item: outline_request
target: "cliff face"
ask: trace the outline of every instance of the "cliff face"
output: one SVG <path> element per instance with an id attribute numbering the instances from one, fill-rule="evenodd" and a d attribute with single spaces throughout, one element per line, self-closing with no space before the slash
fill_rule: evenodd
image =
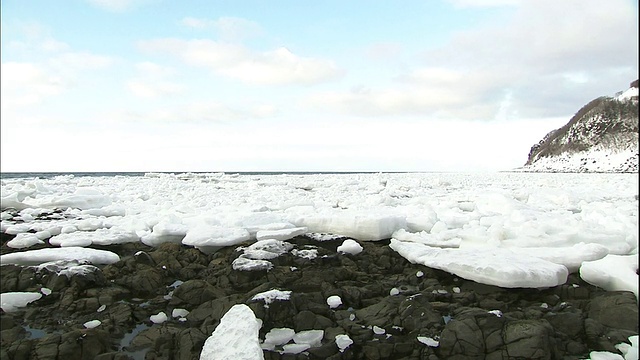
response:
<path id="1" fill-rule="evenodd" d="M 577 112 L 566 125 L 550 132 L 537 144 L 532 146 L 526 164 L 521 170 L 527 171 L 552 172 L 638 172 L 638 83 L 636 79 L 627 91 L 619 93 L 617 97 L 601 97 L 591 101 Z"/>

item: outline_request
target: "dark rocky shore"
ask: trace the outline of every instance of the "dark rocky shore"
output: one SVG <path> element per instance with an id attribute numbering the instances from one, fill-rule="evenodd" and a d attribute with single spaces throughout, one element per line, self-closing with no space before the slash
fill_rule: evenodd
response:
<path id="1" fill-rule="evenodd" d="M 229 308 L 238 303 L 247 304 L 262 321 L 261 338 L 272 328 L 286 327 L 296 330 L 321 329 L 326 332 L 322 345 L 298 354 L 282 354 L 277 351 L 264 351 L 267 359 L 585 359 L 593 350 L 617 352 L 615 345 L 638 333 L 638 304 L 631 292 L 608 292 L 585 283 L 574 273 L 565 285 L 547 289 L 503 289 L 457 278 L 451 274 L 410 263 L 390 249 L 386 241 L 361 243 L 364 250 L 358 255 L 336 253 L 343 239 L 321 242 L 303 236 L 287 241 L 299 249 L 317 247 L 318 257 L 310 260 L 287 253 L 271 260 L 275 267 L 268 271 L 234 271 L 230 263 L 241 254 L 233 246 L 207 256 L 195 248 L 168 243 L 154 249 L 137 242 L 103 248 L 118 253 L 122 260 L 87 274 L 68 277 L 49 270 L 9 265 L 0 267 L 1 292 L 53 290 L 50 294 L 17 311 L 1 315 L 1 359 L 197 359 L 204 343 Z M 266 307 L 264 302 L 251 300 L 254 295 L 271 289 L 290 290 L 291 298 L 287 301 L 274 301 Z M 334 339 L 337 334 L 348 334 L 354 343 L 343 352 L 339 351 Z M 326 298 L 338 294 L 344 303 L 333 310 L 327 305 Z M 149 317 L 163 311 L 170 318 L 162 324 L 153 324 Z M 439 340 L 439 346 L 431 347 L 417 341 L 419 335 Z M 170 316 L 175 308 L 190 310 L 183 320 Z M 5 243 L 13 237 L 2 233 L 2 255 L 13 251 Z M 83 323 L 99 319 L 102 325 L 86 330 Z M 373 326 L 384 328 L 385 334 L 375 334 Z M 389 295 L 392 288 L 399 289 L 399 294 Z"/>

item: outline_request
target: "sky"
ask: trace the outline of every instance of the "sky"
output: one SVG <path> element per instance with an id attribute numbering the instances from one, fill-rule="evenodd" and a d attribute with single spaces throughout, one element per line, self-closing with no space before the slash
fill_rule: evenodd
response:
<path id="1" fill-rule="evenodd" d="M 638 0 L 419 0 L 391 1 L 207 0 L 175 1 L 162 0 L 3 0 L 1 4 L 1 139 L 0 168 L 1 172 L 146 171 L 201 172 L 239 171 L 505 171 L 525 164 L 530 147 L 565 122 L 590 100 L 625 90 L 638 76 Z"/>

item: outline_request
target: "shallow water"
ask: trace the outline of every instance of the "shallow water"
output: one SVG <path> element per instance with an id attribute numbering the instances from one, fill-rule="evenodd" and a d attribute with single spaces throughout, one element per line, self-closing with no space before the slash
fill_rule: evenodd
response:
<path id="1" fill-rule="evenodd" d="M 148 324 L 140 323 L 132 330 L 124 335 L 120 342 L 118 351 L 130 356 L 135 360 L 144 360 L 146 353 L 150 350 L 147 348 L 135 351 L 128 351 L 128 347 L 132 341 L 140 332 L 149 328 Z"/>

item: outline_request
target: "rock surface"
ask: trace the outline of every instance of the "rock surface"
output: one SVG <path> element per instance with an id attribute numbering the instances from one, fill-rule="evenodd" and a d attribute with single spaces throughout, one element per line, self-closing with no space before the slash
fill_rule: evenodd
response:
<path id="1" fill-rule="evenodd" d="M 101 265 L 93 272 L 67 277 L 49 269 L 14 265 L 3 266 L 0 272 L 2 292 L 37 292 L 46 287 L 51 293 L 14 312 L 0 314 L 0 359 L 198 359 L 206 340 L 216 329 L 227 312 L 236 304 L 247 305 L 262 323 L 259 333 L 261 341 L 273 328 L 288 328 L 294 331 L 324 330 L 321 343 L 295 354 L 302 346 L 290 344 L 263 351 L 265 359 L 586 359 L 591 351 L 609 351 L 619 353 L 615 346 L 638 332 L 638 304 L 631 292 L 607 292 L 586 283 L 573 273 L 566 284 L 546 289 L 504 289 L 458 278 L 448 273 L 409 263 L 389 247 L 389 241 L 361 242 L 363 251 L 355 255 L 337 251 L 345 238 L 319 242 L 305 235 L 288 240 L 295 249 L 270 260 L 273 266 L 269 271 L 233 271 L 232 262 L 241 255 L 234 246 L 209 254 L 179 244 L 165 243 L 154 249 L 138 242 L 107 247 L 120 256 L 121 261 L 108 265 Z M 274 289 L 291 292 L 288 299 L 253 300 L 254 296 Z M 13 236 L 1 233 L 2 254 L 17 251 L 5 245 Z M 169 315 L 167 321 L 155 325 L 149 318 L 161 312 Z M 342 303 L 332 309 L 326 302 L 330 296 L 339 296 Z M 303 250 L 317 250 L 316 258 L 296 256 Z M 186 317 L 172 317 L 173 309 L 187 309 Z M 99 319 L 100 325 L 88 330 L 82 324 Z M 353 343 L 341 350 L 346 335 Z M 429 346 L 417 338 L 432 338 Z"/>

